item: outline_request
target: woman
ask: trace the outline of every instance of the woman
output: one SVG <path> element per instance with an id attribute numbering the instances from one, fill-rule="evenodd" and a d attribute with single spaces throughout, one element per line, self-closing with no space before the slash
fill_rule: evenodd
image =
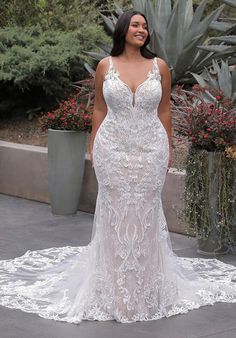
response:
<path id="1" fill-rule="evenodd" d="M 117 23 L 113 38 L 114 44 L 111 54 L 113 58 L 108 57 L 101 60 L 98 65 L 96 73 L 96 96 L 93 123 L 93 128 L 90 147 L 91 159 L 92 161 L 92 151 L 94 138 L 98 128 L 105 117 L 107 112 L 107 106 L 103 94 L 103 83 L 110 64 L 115 58 L 116 70 L 120 69 L 121 72 L 120 77 L 133 94 L 132 98 L 134 102 L 134 94 L 138 88 L 147 78 L 148 71 L 152 68 L 153 63 L 152 61 L 156 55 L 148 50 L 146 47 L 150 41 L 150 37 L 146 20 L 144 16 L 139 14 L 138 12 L 130 11 L 121 16 Z M 170 144 L 171 138 L 171 126 L 170 103 L 171 78 L 167 63 L 159 58 L 157 68 L 159 67 L 162 78 L 162 98 L 158 108 L 158 116 L 166 130 Z M 137 73 L 137 66 L 139 71 Z M 169 160 L 170 165 L 171 160 Z"/>
<path id="2" fill-rule="evenodd" d="M 166 174 L 171 146 L 171 121 L 169 105 L 170 97 L 170 75 L 166 63 L 146 49 L 149 39 L 147 21 L 144 15 L 136 11 L 128 11 L 119 18 L 114 35 L 114 45 L 110 57 L 103 59 L 98 65 L 96 75 L 96 95 L 90 151 L 99 185 L 92 240 L 88 246 L 57 248 L 28 252 L 22 257 L 0 263 L 0 301 L 2 305 L 37 313 L 42 317 L 75 323 L 85 320 L 116 320 L 124 323 L 152 320 L 186 312 L 191 309 L 219 301 L 236 302 L 236 267 L 212 260 L 178 258 L 172 251 L 161 202 L 161 192 Z"/>

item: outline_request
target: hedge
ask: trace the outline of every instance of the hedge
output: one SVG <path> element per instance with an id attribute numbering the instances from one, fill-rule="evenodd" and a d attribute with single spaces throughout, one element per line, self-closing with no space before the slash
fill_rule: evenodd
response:
<path id="1" fill-rule="evenodd" d="M 72 82 L 78 80 L 85 78 L 87 74 L 84 65 L 88 58 L 84 51 L 89 51 L 94 49 L 98 41 L 107 41 L 107 38 L 101 27 L 93 24 L 89 26 L 80 28 L 76 31 L 72 32 L 65 32 L 58 30 L 44 30 L 38 26 L 28 27 L 22 28 L 16 27 L 0 29 L 0 115 L 7 114 L 11 111 L 22 111 L 39 106 L 43 109 L 51 107 L 68 95 L 72 88 Z"/>

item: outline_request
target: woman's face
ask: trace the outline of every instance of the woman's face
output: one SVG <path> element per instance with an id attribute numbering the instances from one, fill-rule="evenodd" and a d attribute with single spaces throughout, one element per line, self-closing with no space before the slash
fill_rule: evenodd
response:
<path id="1" fill-rule="evenodd" d="M 126 35 L 126 43 L 130 44 L 130 45 L 138 47 L 142 47 L 146 40 L 148 36 L 148 32 L 147 23 L 142 15 L 133 15 L 131 18 L 129 27 L 128 31 Z"/>

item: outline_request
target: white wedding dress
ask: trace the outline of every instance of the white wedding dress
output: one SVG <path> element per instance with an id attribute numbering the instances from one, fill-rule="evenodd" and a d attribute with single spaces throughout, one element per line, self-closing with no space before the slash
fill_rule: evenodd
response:
<path id="1" fill-rule="evenodd" d="M 161 79 L 156 58 L 153 59 L 153 66 L 144 82 L 140 84 L 135 93 L 120 78 L 110 57 L 110 66 L 103 85 L 104 96 L 108 107 L 108 112 L 96 135 L 94 143 L 94 166 L 99 186 L 92 238 L 89 245 L 82 247 L 64 247 L 33 251 L 28 251 L 21 257 L 0 262 L 0 305 L 35 313 L 41 317 L 74 323 L 78 323 L 84 320 L 114 320 L 124 323 L 153 320 L 187 312 L 192 309 L 217 302 L 236 302 L 236 267 L 225 264 L 215 259 L 179 258 L 172 251 L 167 227 L 162 207 L 161 194 L 166 174 L 168 159 L 168 140 L 166 132 L 157 115 L 157 108 L 162 95 Z"/>

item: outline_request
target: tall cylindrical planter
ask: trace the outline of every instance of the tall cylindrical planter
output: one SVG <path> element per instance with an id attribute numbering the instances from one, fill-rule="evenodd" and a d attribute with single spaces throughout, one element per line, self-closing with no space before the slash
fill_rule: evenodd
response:
<path id="1" fill-rule="evenodd" d="M 52 213 L 56 215 L 68 215 L 77 213 L 79 201 L 84 170 L 86 143 L 86 132 L 59 130 L 48 129 L 48 169 L 49 191 Z"/>
<path id="2" fill-rule="evenodd" d="M 185 191 L 186 211 L 187 217 L 191 227 L 195 230 L 198 242 L 198 253 L 209 255 L 222 254 L 228 252 L 230 246 L 234 241 L 235 217 L 234 204 L 236 200 L 235 191 L 235 174 L 234 161 L 228 158 L 224 152 L 219 151 L 211 152 L 204 150 L 192 149 L 189 154 L 186 171 L 186 182 Z"/>
<path id="3" fill-rule="evenodd" d="M 221 243 L 219 236 L 219 225 L 221 221 L 221 217 L 219 209 L 219 205 L 221 204 L 219 200 L 219 193 L 221 182 L 222 160 L 222 152 L 208 152 L 205 159 L 206 161 L 207 169 L 206 173 L 208 182 L 208 188 L 207 195 L 208 201 L 208 220 L 209 232 L 207 238 L 198 238 L 198 253 L 210 255 L 211 254 L 222 254 L 228 252 L 228 245 L 225 243 Z"/>

